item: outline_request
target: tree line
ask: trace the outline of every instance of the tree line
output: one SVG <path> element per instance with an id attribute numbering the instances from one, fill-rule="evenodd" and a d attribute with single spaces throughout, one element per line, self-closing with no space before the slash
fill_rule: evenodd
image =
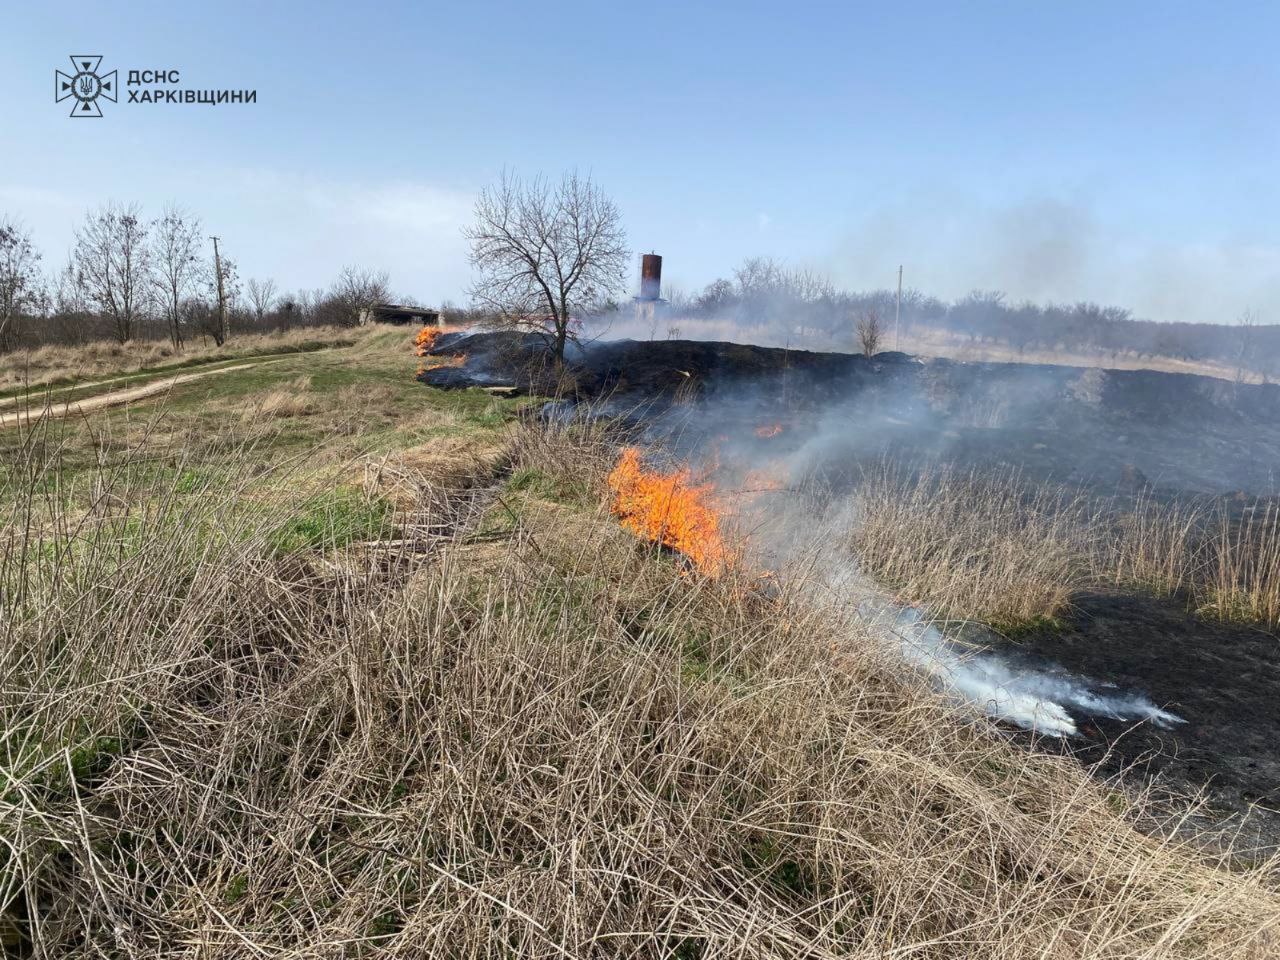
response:
<path id="1" fill-rule="evenodd" d="M 1280 325 L 1263 325 L 1255 313 L 1247 313 L 1223 324 L 1150 321 L 1136 318 L 1127 309 L 1084 301 L 1067 304 L 1012 302 L 1001 291 L 975 291 L 950 303 L 911 288 L 902 290 L 900 320 L 904 333 L 922 327 L 942 330 L 975 341 L 1004 342 L 1018 352 L 1069 350 L 1111 356 L 1163 357 L 1191 361 L 1210 361 L 1272 379 L 1280 379 Z M 879 329 L 871 341 L 890 346 L 898 293 L 889 289 L 854 292 L 837 289 L 828 279 L 811 271 L 792 269 L 772 258 L 756 257 L 745 260 L 728 278 L 719 278 L 694 295 L 670 292 L 669 314 L 706 319 L 728 319 L 794 339 L 846 343 L 855 335 L 865 344 L 868 328 Z"/>
<path id="2" fill-rule="evenodd" d="M 109 205 L 85 215 L 63 268 L 48 273 L 30 235 L 11 219 L 0 216 L 0 352 L 48 343 L 73 344 L 99 339 L 168 338 L 178 351 L 191 336 L 222 342 L 234 331 L 270 332 L 306 325 L 355 325 L 363 307 L 390 299 L 387 273 L 346 266 L 330 287 L 282 294 L 272 279 L 240 279 L 237 262 L 222 249 L 215 254 L 200 218 L 174 204 L 147 220 L 136 205 Z M 619 209 L 589 177 L 570 171 L 557 182 L 505 173 L 499 183 L 479 194 L 474 224 L 465 230 L 475 271 L 469 308 L 449 308 L 451 317 L 541 335 L 557 358 L 593 324 L 623 309 L 629 251 Z M 1002 292 L 976 291 L 949 303 L 910 288 L 901 292 L 901 329 L 936 328 L 971 340 L 1004 342 L 1017 351 L 1079 352 L 1213 362 L 1280 380 L 1280 325 L 1264 325 L 1251 313 L 1230 324 L 1163 322 L 1135 319 L 1127 309 L 1084 301 L 1068 304 L 1010 302 Z M 843 345 L 855 336 L 865 352 L 888 344 L 898 302 L 895 290 L 838 290 L 827 277 L 764 257 L 752 257 L 693 296 L 671 291 L 668 316 L 728 320 L 802 344 Z"/>
<path id="3" fill-rule="evenodd" d="M 939 329 L 975 341 L 1001 341 L 1020 353 L 1032 350 L 1091 353 L 1114 358 L 1124 355 L 1215 362 L 1233 369 L 1239 378 L 1253 372 L 1267 379 L 1280 378 L 1280 325 L 1262 325 L 1251 312 L 1224 324 L 1163 322 L 1136 319 L 1127 309 L 1084 301 L 1067 304 L 1010 302 L 1002 292 L 978 290 L 948 303 L 917 290 L 878 290 L 854 292 L 837 289 L 828 278 L 811 270 L 793 269 L 770 257 L 747 258 L 729 277 L 716 279 L 694 296 L 672 291 L 663 311 L 677 331 L 680 317 L 734 321 L 749 336 L 763 329 L 775 339 L 821 347 L 856 345 L 867 354 L 890 344 L 894 316 L 906 333 L 919 328 Z M 476 200 L 474 224 L 465 230 L 475 271 L 468 319 L 494 327 L 514 329 L 541 337 L 555 356 L 563 358 L 566 342 L 590 337 L 594 327 L 606 331 L 624 307 L 630 254 L 619 209 L 590 177 L 570 171 L 556 183 L 539 176 L 525 180 L 508 171 Z"/>
<path id="4" fill-rule="evenodd" d="M 283 293 L 272 278 L 241 278 L 238 262 L 223 248 L 217 250 L 199 217 L 178 205 L 169 205 L 154 218 L 146 218 L 138 204 L 111 204 L 87 213 L 77 230 L 65 264 L 50 270 L 27 229 L 8 215 L 0 216 L 0 353 L 50 344 L 74 345 L 112 337 L 122 343 L 138 339 L 168 339 L 176 350 L 195 337 L 220 344 L 236 333 L 281 331 L 300 326 L 354 325 L 364 307 L 390 299 L 388 274 L 357 266 L 346 266 L 328 288 Z"/>

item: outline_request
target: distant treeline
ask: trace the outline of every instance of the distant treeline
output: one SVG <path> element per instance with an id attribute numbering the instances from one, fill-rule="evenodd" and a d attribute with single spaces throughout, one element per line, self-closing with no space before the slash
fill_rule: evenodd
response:
<path id="1" fill-rule="evenodd" d="M 138 205 L 110 205 L 86 214 L 64 266 L 46 269 L 47 262 L 21 224 L 0 214 L 0 353 L 46 345 L 75 345 L 97 340 L 169 339 L 179 350 L 184 342 L 201 338 L 219 343 L 238 333 L 262 333 L 305 326 L 356 325 L 363 307 L 390 299 L 387 273 L 351 266 L 344 268 L 328 288 L 282 292 L 272 279 L 242 278 L 232 242 L 224 240 L 216 254 L 204 224 L 187 210 L 171 206 L 152 219 L 144 216 Z"/>
<path id="2" fill-rule="evenodd" d="M 193 337 L 221 342 L 238 332 L 267 332 L 303 326 L 357 324 L 362 307 L 392 299 L 387 273 L 349 265 L 327 288 L 282 292 L 272 279 L 242 278 L 231 239 L 224 241 L 216 259 L 205 224 L 191 212 L 171 205 L 149 220 L 137 205 L 110 205 L 85 215 L 65 264 L 52 270 L 21 224 L 0 214 L 0 352 L 51 344 L 72 345 L 97 340 L 170 339 L 177 348 Z M 909 288 L 902 293 L 901 320 L 904 331 L 921 328 L 942 330 L 977 341 L 998 341 L 1018 350 L 1091 352 L 1106 356 L 1162 357 L 1219 364 L 1268 379 L 1280 379 L 1280 325 L 1264 325 L 1248 314 L 1232 324 L 1162 322 L 1134 319 L 1128 310 L 1085 302 L 1058 304 L 1011 303 L 999 292 L 977 291 L 950 303 Z M 668 315 L 732 322 L 745 328 L 770 330 L 780 339 L 830 344 L 850 343 L 855 325 L 871 316 L 888 332 L 895 313 L 896 291 L 844 292 L 813 271 L 789 269 L 771 258 L 749 258 L 727 279 L 717 279 L 695 296 L 672 292 Z M 446 316 L 456 321 L 485 322 L 484 310 L 443 305 Z"/>
<path id="3" fill-rule="evenodd" d="M 1040 305 L 1028 302 L 1011 303 L 999 292 L 977 291 L 950 303 L 912 289 L 903 289 L 900 320 L 905 330 L 926 326 L 973 339 L 1004 342 L 1019 352 L 1031 350 L 1093 352 L 1108 356 L 1166 357 L 1190 361 L 1210 361 L 1273 379 L 1280 378 L 1280 325 L 1262 325 L 1250 314 L 1231 324 L 1163 322 L 1135 319 L 1128 310 L 1085 302 Z M 717 279 L 697 295 L 671 294 L 670 315 L 708 319 L 730 319 L 745 326 L 770 328 L 796 338 L 812 337 L 850 343 L 855 322 L 872 313 L 888 331 L 895 317 L 896 291 L 849 292 L 836 289 L 827 279 L 810 271 L 791 270 L 768 258 L 751 258 L 735 271 L 731 279 Z"/>

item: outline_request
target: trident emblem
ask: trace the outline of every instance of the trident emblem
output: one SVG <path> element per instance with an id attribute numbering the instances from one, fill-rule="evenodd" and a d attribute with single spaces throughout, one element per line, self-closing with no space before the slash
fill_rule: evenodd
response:
<path id="1" fill-rule="evenodd" d="M 112 102 L 117 102 L 117 70 L 105 75 L 99 75 L 98 69 L 102 59 L 102 55 L 72 55 L 70 59 L 75 72 L 69 75 L 59 70 L 55 71 L 55 102 L 61 102 L 70 97 L 74 98 L 70 117 L 101 117 L 102 113 L 97 101 L 100 96 Z"/>

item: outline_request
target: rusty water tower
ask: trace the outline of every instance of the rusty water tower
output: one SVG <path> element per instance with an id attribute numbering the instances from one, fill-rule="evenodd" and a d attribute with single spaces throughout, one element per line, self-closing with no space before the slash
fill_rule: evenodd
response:
<path id="1" fill-rule="evenodd" d="M 637 300 L 655 302 L 660 300 L 661 284 L 662 257 L 653 252 L 642 255 L 640 293 Z"/>
<path id="2" fill-rule="evenodd" d="M 634 300 L 635 319 L 638 324 L 649 326 L 649 340 L 655 339 L 657 334 L 658 317 L 665 302 L 661 297 L 661 279 L 662 257 L 655 253 L 642 254 L 640 293 Z"/>

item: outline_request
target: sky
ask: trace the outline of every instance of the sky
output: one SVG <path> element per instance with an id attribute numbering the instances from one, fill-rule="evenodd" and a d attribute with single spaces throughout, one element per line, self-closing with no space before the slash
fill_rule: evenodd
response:
<path id="1" fill-rule="evenodd" d="M 1248 309 L 1263 322 L 1280 323 L 1280 193 L 1277 189 L 1280 5 L 1268 3 L 778 2 L 501 3 L 147 2 L 60 5 L 0 0 L 0 21 L 9 40 L 0 67 L 0 213 L 23 222 L 51 265 L 62 264 L 85 212 L 106 202 L 137 202 L 151 216 L 173 202 L 196 212 L 246 277 L 272 277 L 283 290 L 326 286 L 346 263 L 388 270 L 395 291 L 425 303 L 463 300 L 470 275 L 463 236 L 477 192 L 507 169 L 519 174 L 587 172 L 620 206 L 633 250 L 662 253 L 665 284 L 691 293 L 755 254 L 822 271 L 853 290 L 893 286 L 901 263 L 906 285 L 950 300 L 973 289 L 1004 290 L 1011 299 L 1117 303 L 1150 320 L 1231 322 Z M 54 74 L 75 52 L 102 55 L 100 72 L 176 68 L 181 89 L 257 90 L 255 104 L 150 104 L 102 101 L 102 119 L 70 119 L 68 103 L 54 103 Z"/>

